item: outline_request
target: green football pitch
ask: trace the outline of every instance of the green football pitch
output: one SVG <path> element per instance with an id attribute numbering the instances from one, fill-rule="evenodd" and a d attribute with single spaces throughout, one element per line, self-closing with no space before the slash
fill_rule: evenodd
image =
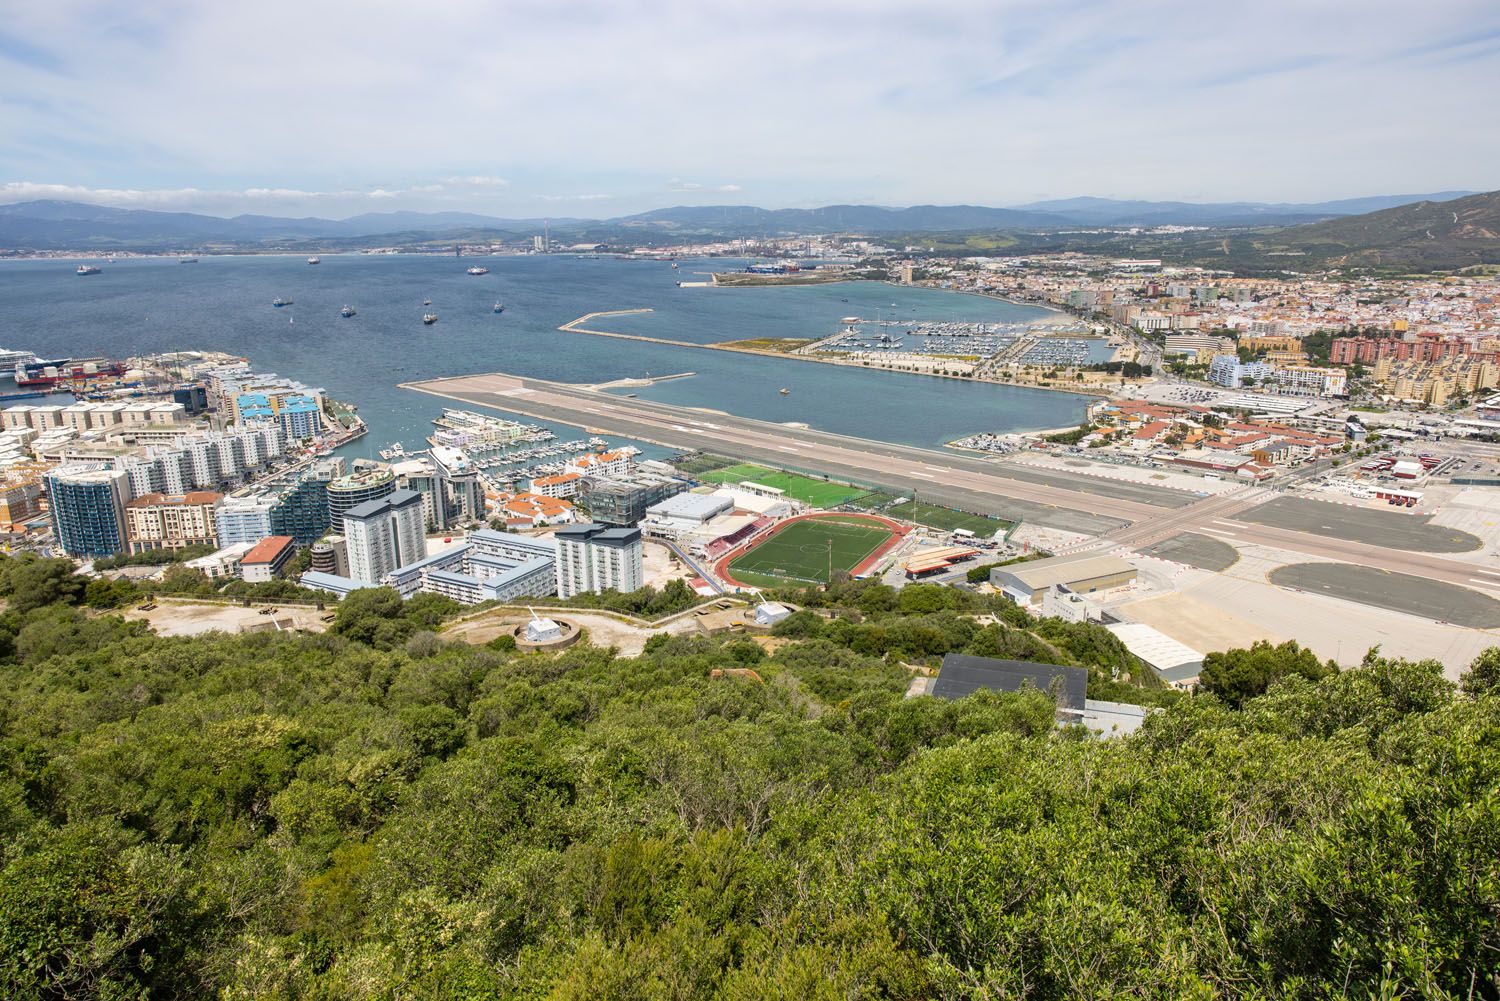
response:
<path id="1" fill-rule="evenodd" d="M 827 583 L 830 566 L 834 573 L 851 571 L 892 536 L 888 529 L 854 519 L 839 520 L 821 518 L 794 522 L 764 542 L 733 560 L 728 567 L 731 573 L 746 584 L 781 583 L 792 581 Z"/>
<path id="2" fill-rule="evenodd" d="M 750 481 L 784 490 L 787 496 L 816 508 L 831 508 L 868 493 L 864 489 L 821 480 L 751 464 L 738 464 L 698 474 L 703 481 L 736 485 L 741 482 Z"/>

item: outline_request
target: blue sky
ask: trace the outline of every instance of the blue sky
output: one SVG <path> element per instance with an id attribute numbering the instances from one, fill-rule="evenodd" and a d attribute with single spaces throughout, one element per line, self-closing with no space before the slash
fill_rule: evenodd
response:
<path id="1" fill-rule="evenodd" d="M 1500 5 L 1490 0 L 1259 0 L 1255 3 L 842 0 L 482 2 L 176 2 L 172 0 L 0 0 L 0 203 L 46 197 L 185 211 L 339 216 L 398 209 L 471 211 L 510 216 L 610 216 L 671 204 L 819 205 L 839 202 L 1012 204 L 1078 195 L 1183 200 L 1307 201 L 1375 194 L 1500 188 L 1500 135 L 1492 102 L 1500 74 Z"/>

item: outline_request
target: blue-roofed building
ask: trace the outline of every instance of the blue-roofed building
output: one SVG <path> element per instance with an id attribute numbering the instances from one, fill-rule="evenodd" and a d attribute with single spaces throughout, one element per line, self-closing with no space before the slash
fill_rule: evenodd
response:
<path id="1" fill-rule="evenodd" d="M 321 409 L 316 400 L 304 395 L 282 397 L 276 415 L 286 439 L 299 441 L 320 436 L 322 431 L 322 420 Z"/>

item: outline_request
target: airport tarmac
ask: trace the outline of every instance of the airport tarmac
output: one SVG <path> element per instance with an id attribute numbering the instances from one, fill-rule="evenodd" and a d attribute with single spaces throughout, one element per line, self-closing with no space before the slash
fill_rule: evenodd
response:
<path id="1" fill-rule="evenodd" d="M 1147 503 L 1148 492 L 1137 490 L 1134 497 L 1113 496 L 1108 485 L 1080 477 L 1036 483 L 1011 475 L 995 460 L 843 436 L 809 429 L 599 393 L 581 387 L 498 374 L 448 378 L 407 384 L 406 388 L 524 416 L 586 427 L 601 427 L 618 434 L 671 447 L 711 451 L 915 495 L 924 500 L 1080 533 L 1101 534 L 1158 514 L 1166 503 L 1180 503 L 1180 493 L 1153 487 L 1163 504 Z"/>
<path id="2" fill-rule="evenodd" d="M 1454 528 L 1431 524 L 1430 516 L 1347 506 L 1300 497 L 1281 496 L 1237 516 L 1241 520 L 1278 528 L 1334 537 L 1343 540 L 1427 553 L 1461 553 L 1481 549 L 1484 543 L 1478 537 Z"/>
<path id="3" fill-rule="evenodd" d="M 1265 560 L 1243 554 L 1240 563 L 1224 574 L 1187 569 L 1172 575 L 1170 590 L 1123 595 L 1124 601 L 1107 603 L 1110 610 L 1128 619 L 1145 623 L 1202 653 L 1247 647 L 1259 639 L 1278 644 L 1290 639 L 1347 668 L 1357 665 L 1369 648 L 1379 645 L 1382 655 L 1416 660 L 1433 658 L 1443 664 L 1445 676 L 1455 680 L 1479 654 L 1500 641 L 1496 633 L 1354 602 L 1327 594 L 1278 587 L 1265 579 Z"/>
<path id="4" fill-rule="evenodd" d="M 1478 629 L 1500 628 L 1500 601 L 1466 588 L 1413 576 L 1342 563 L 1302 563 L 1277 568 L 1267 577 L 1272 584 L 1435 620 Z"/>
<path id="5" fill-rule="evenodd" d="M 1215 572 L 1221 572 L 1233 566 L 1239 559 L 1239 554 L 1233 546 L 1212 537 L 1195 533 L 1182 533 L 1140 550 L 1142 554 L 1179 563 L 1199 569 Z"/>
<path id="6" fill-rule="evenodd" d="M 1171 508 L 1184 507 L 1199 499 L 1192 494 L 1160 486 L 1119 479 L 1105 479 L 1082 472 L 1075 474 L 1009 462 L 997 465 L 996 471 L 999 475 L 1031 483 L 1044 484 L 1111 498 L 1125 498 L 1158 507 Z"/>

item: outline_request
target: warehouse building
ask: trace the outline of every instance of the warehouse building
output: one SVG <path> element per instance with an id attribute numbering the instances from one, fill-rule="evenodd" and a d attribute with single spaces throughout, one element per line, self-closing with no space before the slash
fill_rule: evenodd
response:
<path id="1" fill-rule="evenodd" d="M 1020 606 L 1040 605 L 1047 589 L 1060 585 L 1075 594 L 1088 594 L 1107 591 L 1133 583 L 1137 578 L 1137 569 L 1122 558 L 1109 555 L 1080 554 L 1054 557 L 992 569 L 990 575 L 991 585 Z"/>
<path id="2" fill-rule="evenodd" d="M 1195 686 L 1202 667 L 1203 654 L 1175 640 L 1151 626 L 1134 622 L 1120 622 L 1105 625 L 1108 630 L 1121 640 L 1129 652 L 1148 665 L 1163 680 L 1177 688 L 1190 689 Z"/>

